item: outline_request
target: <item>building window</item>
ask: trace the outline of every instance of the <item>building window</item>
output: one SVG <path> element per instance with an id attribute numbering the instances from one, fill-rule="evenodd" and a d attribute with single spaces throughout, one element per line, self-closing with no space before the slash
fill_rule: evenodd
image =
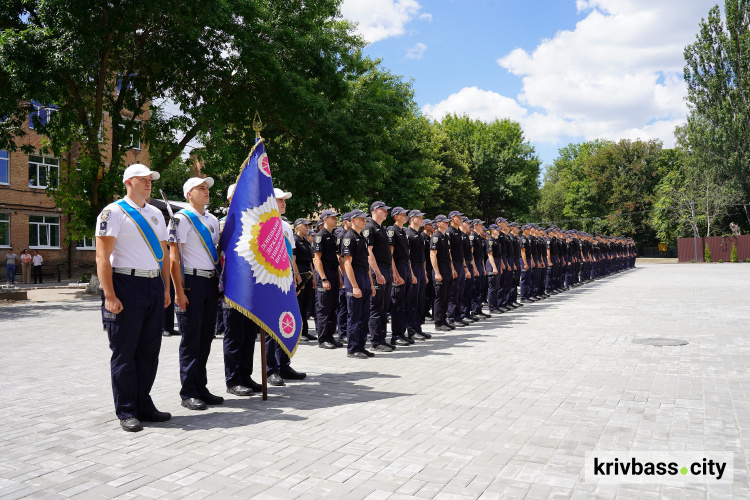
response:
<path id="1" fill-rule="evenodd" d="M 46 126 L 49 122 L 53 113 L 57 111 L 55 107 L 45 106 L 40 105 L 36 104 L 32 104 L 34 109 L 29 115 L 29 128 L 34 130 L 35 126 L 34 122 L 36 118 L 41 126 Z"/>
<path id="2" fill-rule="evenodd" d="M 9 155 L 8 151 L 0 150 L 0 184 L 9 184 Z"/>
<path id="3" fill-rule="evenodd" d="M 60 226 L 59 217 L 51 216 L 39 216 L 31 215 L 29 218 L 29 246 L 32 248 L 59 248 L 60 242 L 59 233 L 60 235 Z"/>
<path id="4" fill-rule="evenodd" d="M 128 148 L 139 150 L 141 149 L 140 140 L 140 136 L 139 123 L 137 120 L 135 123 L 136 128 L 131 135 L 125 135 L 124 132 L 126 125 L 121 123 L 118 125 L 123 133 L 121 136 L 122 138 L 122 145 L 128 144 L 127 145 Z"/>
<path id="5" fill-rule="evenodd" d="M 0 213 L 0 247 L 10 247 L 10 215 L 6 213 Z"/>
<path id="6" fill-rule="evenodd" d="M 78 241 L 77 244 L 76 249 L 81 250 L 94 250 L 96 249 L 95 244 L 95 239 L 93 238 L 84 237 L 83 241 Z"/>
<path id="7" fill-rule="evenodd" d="M 58 184 L 59 170 L 59 159 L 54 158 L 30 155 L 29 158 L 29 187 L 43 189 L 49 187 L 56 188 Z"/>

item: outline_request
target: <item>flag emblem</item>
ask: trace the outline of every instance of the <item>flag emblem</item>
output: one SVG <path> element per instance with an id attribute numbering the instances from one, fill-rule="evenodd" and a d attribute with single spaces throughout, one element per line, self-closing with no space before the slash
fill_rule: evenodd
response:
<path id="1" fill-rule="evenodd" d="M 265 175 L 270 178 L 271 177 L 270 164 L 266 153 L 264 152 L 258 159 L 258 167 L 261 172 Z"/>
<path id="2" fill-rule="evenodd" d="M 279 318 L 279 330 L 284 338 L 289 338 L 294 335 L 296 328 L 296 324 L 293 313 L 286 311 L 281 314 Z"/>

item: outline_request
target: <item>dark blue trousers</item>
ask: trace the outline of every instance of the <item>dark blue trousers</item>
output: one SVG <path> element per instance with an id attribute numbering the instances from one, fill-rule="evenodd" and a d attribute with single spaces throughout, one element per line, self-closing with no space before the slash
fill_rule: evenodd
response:
<path id="1" fill-rule="evenodd" d="M 324 267 L 325 274 L 331 287 L 328 291 L 325 289 L 319 275 L 316 270 L 315 275 L 317 286 L 315 293 L 316 297 L 316 319 L 318 338 L 319 343 L 329 342 L 333 342 L 336 331 L 338 316 L 337 311 L 339 303 L 339 290 L 340 288 L 338 268 L 334 267 L 328 268 Z"/>
<path id="2" fill-rule="evenodd" d="M 340 287 L 339 292 L 339 297 L 337 311 L 338 337 L 340 340 L 347 338 L 348 316 L 348 310 L 345 287 Z"/>
<path id="3" fill-rule="evenodd" d="M 517 302 L 518 298 L 518 287 L 520 286 L 521 272 L 521 261 L 517 259 L 516 264 L 516 268 L 514 271 L 514 279 L 512 288 L 511 293 L 511 302 Z"/>
<path id="4" fill-rule="evenodd" d="M 448 301 L 447 314 L 447 318 L 450 320 L 457 321 L 462 319 L 461 310 L 461 304 L 463 295 L 465 278 L 465 271 L 461 262 L 457 263 L 454 262 L 454 267 L 457 272 L 457 278 L 453 279 L 450 288 L 450 293 Z M 445 281 L 445 274 L 441 272 L 442 275 Z"/>
<path id="5" fill-rule="evenodd" d="M 483 296 L 484 289 L 487 287 L 487 274 L 483 266 L 477 266 L 481 276 L 474 279 L 474 283 L 471 301 L 471 312 L 475 315 L 482 312 Z"/>
<path id="6" fill-rule="evenodd" d="M 500 292 L 498 298 L 498 306 L 507 306 L 510 301 L 510 297 L 511 289 L 513 285 L 513 280 L 514 276 L 509 263 L 506 260 L 506 266 L 505 270 L 501 272 L 500 278 L 500 282 L 499 286 Z"/>
<path id="7" fill-rule="evenodd" d="M 473 275 L 474 268 L 471 264 L 467 264 L 469 272 L 471 276 L 469 279 L 465 279 L 462 292 L 461 301 L 461 310 L 460 308 L 461 317 L 464 318 L 468 317 L 471 313 L 471 305 L 475 279 Z"/>
<path id="8" fill-rule="evenodd" d="M 347 353 L 353 353 L 365 350 L 368 328 L 368 321 L 370 317 L 370 306 L 372 290 L 367 272 L 354 271 L 356 282 L 362 293 L 362 298 L 355 298 L 353 295 L 353 286 L 346 275 L 344 279 L 347 308 L 348 312 L 347 325 Z"/>
<path id="9" fill-rule="evenodd" d="M 409 261 L 401 261 L 396 263 L 397 268 L 399 275 L 404 280 L 404 284 L 400 285 L 393 283 L 391 288 L 390 307 L 392 337 L 404 337 L 406 333 L 407 323 L 407 303 L 408 297 L 411 292 L 412 282 L 412 278 Z"/>
<path id="10" fill-rule="evenodd" d="M 384 285 L 378 285 L 375 274 L 371 272 L 372 278 L 372 283 L 376 290 L 376 295 L 370 299 L 369 323 L 368 321 L 370 338 L 373 347 L 386 343 L 387 325 L 387 316 L 390 303 L 392 280 L 392 269 L 383 265 L 380 270 L 386 282 Z"/>
<path id="11" fill-rule="evenodd" d="M 488 262 L 488 270 L 487 279 L 488 283 L 487 288 L 487 299 L 489 310 L 493 311 L 497 309 L 499 301 L 500 289 L 500 281 L 501 273 L 498 269 L 498 273 L 491 274 L 491 266 Z"/>
<path id="12" fill-rule="evenodd" d="M 315 289 L 313 286 L 313 280 L 309 279 L 296 297 L 297 297 L 298 306 L 300 313 L 302 323 L 301 326 L 301 335 L 304 336 L 309 332 L 308 318 L 309 314 L 310 304 L 314 299 L 315 295 Z M 298 269 L 304 281 L 305 277 L 304 273 L 311 271 L 311 267 L 308 265 L 298 265 Z M 316 320 L 316 328 L 320 328 L 319 327 Z"/>
<path id="13" fill-rule="evenodd" d="M 435 281 L 434 277 L 435 275 L 434 271 L 432 276 L 434 285 L 435 293 L 433 312 L 433 317 L 435 326 L 442 326 L 447 324 L 447 309 L 450 292 L 453 280 L 451 269 L 449 264 L 445 264 L 439 267 L 439 271 L 442 277 L 442 282 Z"/>
<path id="14" fill-rule="evenodd" d="M 153 278 L 137 277 L 113 273 L 113 285 L 115 294 L 124 307 L 118 315 L 104 309 L 104 295 L 101 291 L 103 324 L 108 333 L 109 343 L 112 354 L 110 363 L 112 387 L 116 415 L 121 419 L 148 415 L 156 410 L 150 394 L 157 372 L 158 360 L 162 338 L 161 329 L 164 310 L 164 284 L 160 277 Z"/>
<path id="15" fill-rule="evenodd" d="M 186 274 L 184 284 L 189 306 L 184 311 L 176 307 L 178 324 L 181 335 L 179 350 L 180 378 L 182 386 L 180 392 L 181 399 L 196 398 L 200 399 L 208 392 L 206 367 L 214 334 L 218 294 L 218 278 L 205 278 Z"/>
<path id="16" fill-rule="evenodd" d="M 225 381 L 228 388 L 240 385 L 249 387 L 253 368 L 254 351 L 257 338 L 261 328 L 251 320 L 236 310 L 225 306 L 222 310 L 225 327 L 225 332 L 223 342 L 225 373 Z"/>
<path id="17" fill-rule="evenodd" d="M 528 299 L 532 294 L 532 269 L 526 266 L 521 272 L 520 281 L 520 291 L 522 299 Z"/>
<path id="18" fill-rule="evenodd" d="M 407 299 L 407 326 L 408 334 L 411 335 L 422 332 L 422 325 L 424 321 L 424 305 L 425 301 L 427 284 L 424 266 L 413 266 L 414 275 L 417 279 L 417 284 L 410 287 Z"/>

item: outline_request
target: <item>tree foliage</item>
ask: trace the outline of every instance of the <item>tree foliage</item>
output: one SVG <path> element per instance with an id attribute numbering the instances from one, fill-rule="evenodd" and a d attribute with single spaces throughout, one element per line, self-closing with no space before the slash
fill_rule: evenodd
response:
<path id="1" fill-rule="evenodd" d="M 719 170 L 718 177 L 731 177 L 740 186 L 745 204 L 750 200 L 750 0 L 724 0 L 726 23 L 722 19 L 718 5 L 710 9 L 707 19 L 702 20 L 695 42 L 685 48 L 684 55 L 686 62 L 684 77 L 688 87 L 687 100 L 690 110 L 685 131 L 686 146 L 704 166 Z M 747 224 L 746 229 L 750 227 L 750 212 L 745 205 L 744 211 Z"/>

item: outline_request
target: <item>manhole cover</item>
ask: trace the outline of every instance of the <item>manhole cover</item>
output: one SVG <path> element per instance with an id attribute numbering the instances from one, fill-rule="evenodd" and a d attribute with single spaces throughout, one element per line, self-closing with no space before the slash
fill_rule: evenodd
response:
<path id="1" fill-rule="evenodd" d="M 658 338 L 644 338 L 640 339 L 635 339 L 631 342 L 637 344 L 656 346 L 678 346 L 687 345 L 689 342 L 682 340 L 678 339 Z"/>

